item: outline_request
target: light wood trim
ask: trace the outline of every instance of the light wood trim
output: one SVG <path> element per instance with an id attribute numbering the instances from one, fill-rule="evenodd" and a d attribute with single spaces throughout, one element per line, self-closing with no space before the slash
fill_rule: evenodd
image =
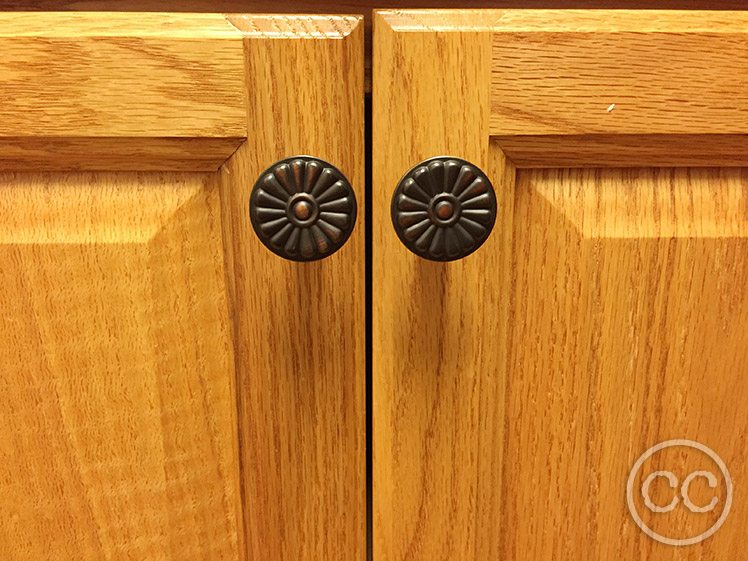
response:
<path id="1" fill-rule="evenodd" d="M 222 15 L 171 14 L 51 13 L 5 13 L 0 15 L 0 169 L 182 169 L 215 170 L 234 152 L 247 134 L 242 34 Z"/>
<path id="2" fill-rule="evenodd" d="M 519 166 L 625 165 L 746 165 L 743 144 L 730 137 L 710 144 L 702 135 L 745 135 L 748 131 L 748 15 L 744 12 L 698 12 L 573 10 L 561 11 L 541 10 L 537 11 L 509 10 L 502 15 L 494 30 L 491 87 L 491 132 Z M 538 154 L 547 149 L 550 159 L 538 162 Z M 678 135 L 672 141 L 657 135 Z M 521 142 L 514 141 L 516 136 L 524 137 Z"/>
<path id="3" fill-rule="evenodd" d="M 505 10 L 495 25 L 495 33 L 509 32 L 514 33 L 532 32 L 555 33 L 637 33 L 718 35 L 738 33 L 745 34 L 748 15 L 745 11 L 709 10 L 697 10 L 629 9 L 614 10 L 598 9 L 515 9 Z"/>
<path id="4" fill-rule="evenodd" d="M 502 435 L 502 386 L 500 374 L 506 357 L 485 347 L 505 338 L 506 323 L 499 320 L 507 312 L 508 300 L 501 289 L 507 284 L 511 253 L 506 234 L 511 228 L 514 168 L 489 141 L 489 81 L 491 60 L 491 33 L 463 28 L 464 13 L 439 19 L 440 30 L 412 29 L 400 12 L 378 12 L 374 17 L 373 192 L 372 259 L 373 295 L 372 340 L 373 488 L 373 558 L 391 561 L 446 559 L 453 561 L 499 559 L 501 491 Z M 437 155 L 451 155 L 467 159 L 482 168 L 494 183 L 500 211 L 495 231 L 480 249 L 463 260 L 447 263 L 430 262 L 413 255 L 401 243 L 393 230 L 389 210 L 393 191 L 402 174 L 419 161 Z M 458 33 L 445 29 L 454 22 Z M 486 302 L 491 302 L 491 314 L 486 313 Z"/>
<path id="5" fill-rule="evenodd" d="M 244 517 L 249 561 L 345 561 L 365 559 L 366 541 L 365 394 L 365 337 L 364 162 L 363 24 L 360 18 L 314 18 L 299 16 L 289 32 L 278 34 L 249 29 L 244 40 L 246 55 L 249 129 L 253 135 L 221 169 L 222 210 L 229 289 L 235 334 Z M 338 252 L 318 262 L 296 263 L 283 260 L 264 247 L 253 230 L 248 211 L 250 192 L 258 175 L 277 160 L 297 154 L 315 155 L 336 165 L 352 183 L 358 203 L 358 220 L 350 239 Z"/>
<path id="6" fill-rule="evenodd" d="M 706 166 L 711 167 L 748 166 L 748 134 L 702 134 L 698 135 L 676 134 L 631 135 L 603 134 L 546 136 L 518 135 L 496 136 L 492 138 L 518 168 L 599 167 L 641 167 L 680 166 L 693 167 Z"/>
<path id="7" fill-rule="evenodd" d="M 501 17 L 505 14 L 506 10 L 480 9 L 440 9 L 418 10 L 408 9 L 410 10 L 376 10 L 375 15 L 375 21 L 381 19 L 386 21 L 393 31 L 398 33 L 409 32 L 456 32 L 461 33 L 488 32 L 493 30 Z"/>
<path id="8" fill-rule="evenodd" d="M 492 69 L 489 84 L 472 87 L 490 87 L 491 102 L 489 133 L 517 167 L 532 167 L 745 165 L 748 161 L 742 140 L 748 132 L 748 49 L 748 13 L 735 11 L 592 10 L 407 10 L 382 12 L 397 32 L 492 33 Z"/>
<path id="9" fill-rule="evenodd" d="M 0 0 L 0 10 L 101 10 L 105 11 L 120 10 L 131 12 L 182 12 L 259 13 L 290 14 L 294 13 L 311 14 L 328 14 L 347 13 L 364 15 L 366 49 L 365 54 L 365 92 L 371 93 L 371 16 L 374 9 L 396 8 L 421 9 L 434 7 L 434 0 L 325 0 L 312 2 L 299 0 L 87 0 L 83 3 L 79 0 Z M 505 0 L 500 3 L 503 8 L 557 8 L 562 9 L 571 7 L 594 9 L 647 9 L 652 7 L 652 0 Z M 746 8 L 744 0 L 659 0 L 657 4 L 658 9 L 701 10 L 738 10 Z M 496 0 L 466 0 L 459 2 L 462 9 L 488 9 L 496 7 Z"/>
<path id="10" fill-rule="evenodd" d="M 744 97 L 748 79 L 742 69 L 748 67 L 748 53 L 744 47 L 748 31 L 748 14 L 740 12 L 590 11 L 519 11 L 505 11 L 495 29 L 493 49 L 491 133 L 496 135 L 639 134 L 698 134 L 707 133 L 742 134 L 748 130 L 748 109 Z"/>
<path id="11" fill-rule="evenodd" d="M 1 12 L 0 17 L 0 38 L 37 37 L 60 38 L 131 37 L 171 38 L 195 39 L 222 38 L 237 39 L 236 31 L 223 14 L 213 13 L 171 13 L 164 10 L 154 12 L 132 11 L 124 12 L 98 11 Z"/>
<path id="12" fill-rule="evenodd" d="M 215 171 L 238 147 L 243 140 L 239 138 L 150 138 L 115 137 L 0 137 L 0 170 L 68 171 L 73 170 L 130 170 Z"/>
<path id="13" fill-rule="evenodd" d="M 361 16 L 296 15 L 266 15 L 244 14 L 231 14 L 226 16 L 227 21 L 237 28 L 245 38 L 323 38 L 342 38 L 346 37 L 361 24 Z"/>

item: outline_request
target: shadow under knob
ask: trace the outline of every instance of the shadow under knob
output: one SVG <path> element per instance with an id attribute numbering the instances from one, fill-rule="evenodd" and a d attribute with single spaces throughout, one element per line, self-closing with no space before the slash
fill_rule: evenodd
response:
<path id="1" fill-rule="evenodd" d="M 424 161 L 411 168 L 400 181 L 393 195 L 391 206 L 391 215 L 395 231 L 404 245 L 414 253 L 426 259 L 437 261 L 452 261 L 465 257 L 478 249 L 488 237 L 494 225 L 496 217 L 496 197 L 490 181 L 480 169 L 463 159 L 451 157 L 436 157 Z"/>
<path id="2" fill-rule="evenodd" d="M 348 239 L 356 222 L 357 205 L 352 187 L 343 174 L 331 164 L 321 159 L 309 156 L 297 156 L 278 161 L 262 173 L 254 185 L 250 199 L 250 218 L 257 235 L 266 247 L 283 258 L 295 261 L 311 261 L 324 258 L 338 250 Z"/>

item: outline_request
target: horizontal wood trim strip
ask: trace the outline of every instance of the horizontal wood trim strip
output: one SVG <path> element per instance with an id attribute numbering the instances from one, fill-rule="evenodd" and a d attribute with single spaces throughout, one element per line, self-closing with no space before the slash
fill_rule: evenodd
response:
<path id="1" fill-rule="evenodd" d="M 748 14 L 715 12 L 688 13 L 678 12 L 564 12 L 546 11 L 519 16 L 508 11 L 493 36 L 490 133 L 497 135 L 662 134 L 740 134 L 748 132 L 748 51 L 745 47 L 748 39 Z"/>
<path id="2" fill-rule="evenodd" d="M 313 2 L 294 0 L 89 0 L 83 3 L 77 0 L 0 0 L 0 10 L 46 10 L 154 12 L 219 12 L 223 13 L 246 12 L 285 14 L 299 13 L 312 14 L 327 14 L 338 13 L 363 14 L 366 33 L 365 78 L 365 92 L 371 92 L 371 14 L 374 9 L 397 8 L 421 9 L 434 7 L 434 0 L 334 0 Z M 647 9 L 652 7 L 652 0 L 506 0 L 501 2 L 503 9 L 516 8 L 549 9 L 553 8 L 602 9 Z M 696 10 L 739 10 L 746 7 L 743 0 L 660 0 L 657 5 L 659 9 Z M 496 5 L 496 0 L 471 0 L 459 2 L 462 9 L 490 9 Z"/>
<path id="3" fill-rule="evenodd" d="M 542 32 L 585 33 L 613 32 L 662 33 L 710 33 L 714 34 L 735 33 L 745 33 L 748 22 L 748 13 L 737 9 L 729 10 L 688 10 L 671 5 L 671 9 L 540 9 L 535 10 L 525 9 L 502 10 L 501 16 L 493 27 L 496 32 Z"/>
<path id="4" fill-rule="evenodd" d="M 130 35 L 110 36 L 9 36 L 4 18 L 0 15 L 0 28 L 5 28 L 6 34 L 0 38 L 0 137 L 19 136 L 200 137 L 233 137 L 246 135 L 246 108 L 241 34 L 235 31 L 234 38 L 199 37 L 181 38 L 139 35 L 136 27 Z"/>
<path id="5" fill-rule="evenodd" d="M 4 13 L 0 19 L 0 169 L 216 169 L 233 153 L 248 131 L 242 33 L 221 14 Z"/>
<path id="6" fill-rule="evenodd" d="M 96 37 L 146 37 L 169 38 L 195 38 L 214 39 L 223 37 L 228 38 L 236 38 L 236 29 L 227 21 L 224 15 L 212 13 L 169 13 L 165 10 L 161 12 L 134 11 L 122 12 L 94 11 L 6 12 L 0 13 L 0 37 L 64 37 L 73 38 Z"/>
<path id="7" fill-rule="evenodd" d="M 6 137 L 0 139 L 0 171 L 18 171 L 127 170 L 216 171 L 236 150 L 244 142 L 244 138 L 163 138 L 155 137 L 146 139 L 127 137 Z"/>
<path id="8" fill-rule="evenodd" d="M 395 32 L 416 31 L 441 31 L 472 32 L 484 30 L 502 33 L 539 32 L 586 33 L 597 32 L 714 33 L 745 32 L 748 21 L 748 12 L 736 10 L 738 6 L 733 5 L 731 10 L 720 10 L 688 9 L 671 2 L 670 9 L 612 9 L 625 7 L 627 3 L 608 2 L 609 7 L 605 9 L 511 9 L 507 2 L 501 9 L 467 9 L 478 7 L 473 4 L 461 9 L 415 9 L 377 10 Z M 553 2 L 522 2 L 529 7 L 547 8 Z M 589 2 L 589 8 L 604 6 L 606 2 Z M 485 2 L 485 8 L 496 2 Z M 702 8 L 708 5 L 701 3 Z"/>
<path id="9" fill-rule="evenodd" d="M 717 166 L 721 167 L 748 166 L 748 135 L 684 135 L 680 134 L 670 135 L 663 134 L 649 135 L 574 135 L 536 136 L 528 135 L 500 136 L 492 138 L 517 168 L 598 167 Z"/>

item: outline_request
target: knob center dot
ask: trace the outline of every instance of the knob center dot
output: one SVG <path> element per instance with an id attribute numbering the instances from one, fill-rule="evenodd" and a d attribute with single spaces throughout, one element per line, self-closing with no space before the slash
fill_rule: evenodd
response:
<path id="1" fill-rule="evenodd" d="M 306 201 L 298 201 L 293 207 L 293 212 L 296 218 L 300 220 L 305 220 L 310 217 L 312 212 L 312 208 L 310 203 Z"/>
<path id="2" fill-rule="evenodd" d="M 454 206 L 450 202 L 446 201 L 440 201 L 435 207 L 435 212 L 436 216 L 442 220 L 446 220 L 452 217 L 454 210 Z"/>

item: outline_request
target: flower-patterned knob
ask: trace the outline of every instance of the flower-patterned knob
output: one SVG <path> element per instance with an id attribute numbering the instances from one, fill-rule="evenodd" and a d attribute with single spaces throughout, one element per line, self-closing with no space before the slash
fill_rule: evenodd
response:
<path id="1" fill-rule="evenodd" d="M 295 156 L 277 162 L 262 173 L 255 183 L 250 199 L 250 217 L 256 233 L 266 247 L 281 257 L 295 261 L 311 261 L 324 258 L 338 250 L 348 239 L 355 223 L 357 208 L 355 196 L 350 184 L 343 174 L 331 164 L 315 157 L 305 156 Z"/>
<path id="2" fill-rule="evenodd" d="M 452 157 L 436 157 L 424 161 L 411 168 L 400 181 L 393 195 L 391 206 L 391 214 L 394 227 L 403 244 L 414 253 L 426 259 L 437 261 L 450 261 L 463 258 L 478 249 L 489 236 L 496 218 L 496 197 L 491 183 L 481 170 L 467 161 Z"/>

